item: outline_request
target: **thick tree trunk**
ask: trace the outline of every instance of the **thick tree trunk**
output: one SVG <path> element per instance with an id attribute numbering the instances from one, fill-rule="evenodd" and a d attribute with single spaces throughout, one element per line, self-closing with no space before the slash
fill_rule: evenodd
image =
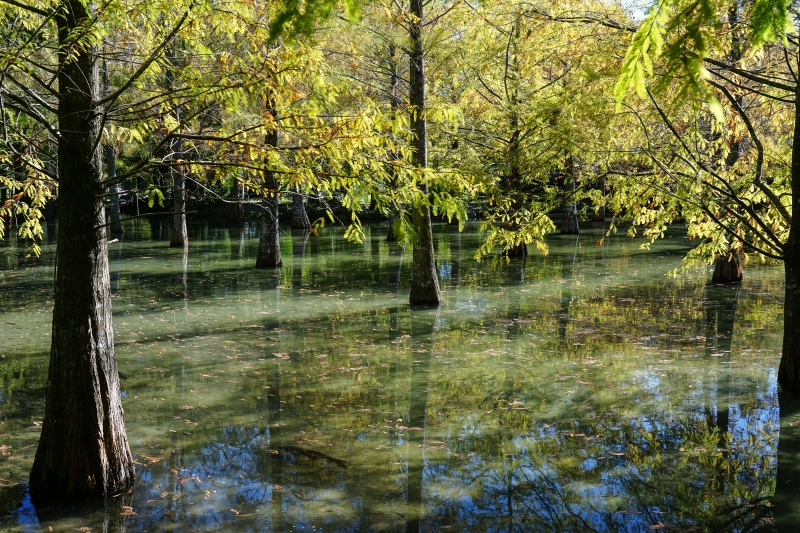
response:
<path id="1" fill-rule="evenodd" d="M 84 50 L 68 62 L 63 51 L 75 50 L 74 31 L 85 24 L 90 15 L 87 5 L 77 0 L 67 0 L 57 18 L 62 67 L 59 73 L 59 160 L 58 234 L 51 353 L 42 430 L 30 478 L 31 500 L 38 506 L 69 502 L 126 489 L 134 480 L 134 467 L 124 427 L 118 374 L 114 351 L 102 177 L 103 173 L 100 145 L 100 115 L 95 104 L 99 96 L 99 80 L 96 50 Z"/>
<path id="2" fill-rule="evenodd" d="M 741 282 L 743 278 L 742 273 L 742 268 L 739 253 L 735 251 L 731 250 L 728 255 L 724 255 L 717 257 L 714 263 L 714 271 L 712 277 L 712 283 L 717 284 L 725 284 Z"/>
<path id="3" fill-rule="evenodd" d="M 292 215 L 290 224 L 292 229 L 299 229 L 306 230 L 310 228 L 311 224 L 305 209 L 305 199 L 300 191 L 299 187 L 295 186 L 292 191 L 293 195 L 292 202 Z"/>
<path id="4" fill-rule="evenodd" d="M 438 305 L 442 302 L 435 262 L 430 211 L 429 206 L 422 200 L 416 200 L 412 208 L 412 223 L 416 236 L 413 248 L 410 305 Z M 412 45 L 410 56 L 410 91 L 411 125 L 414 133 L 413 148 L 413 163 L 419 169 L 427 168 L 427 130 L 423 40 L 422 42 L 423 16 L 423 0 L 411 0 L 411 10 L 416 20 L 410 26 L 410 34 Z M 427 186 L 424 191 L 427 195 Z"/>

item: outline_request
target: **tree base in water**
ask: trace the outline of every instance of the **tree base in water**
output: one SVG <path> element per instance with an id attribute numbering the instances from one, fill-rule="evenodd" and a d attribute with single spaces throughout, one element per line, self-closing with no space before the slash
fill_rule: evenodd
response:
<path id="1" fill-rule="evenodd" d="M 528 253 L 527 245 L 523 243 L 524 244 L 519 244 L 506 249 L 503 251 L 503 255 L 507 257 L 516 257 L 514 258 L 527 257 Z"/>
<path id="2" fill-rule="evenodd" d="M 580 233 L 579 228 L 579 222 L 577 213 L 574 207 L 565 207 L 560 232 L 561 234 L 576 235 Z"/>
<path id="3" fill-rule="evenodd" d="M 742 273 L 742 268 L 738 252 L 733 252 L 728 256 L 720 256 L 715 261 L 714 272 L 712 278 L 712 283 L 717 284 L 736 283 L 741 282 L 743 278 Z"/>

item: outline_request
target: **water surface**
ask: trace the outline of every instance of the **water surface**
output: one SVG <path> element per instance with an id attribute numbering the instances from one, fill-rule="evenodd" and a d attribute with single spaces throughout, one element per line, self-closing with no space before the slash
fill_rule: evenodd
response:
<path id="1" fill-rule="evenodd" d="M 35 452 L 43 410 L 51 317 L 55 227 L 49 226 L 42 259 L 24 259 L 24 248 L 12 239 L 0 244 L 0 512 L 0 529 L 12 531 L 317 531 L 750 531 L 790 521 L 797 512 L 794 475 L 800 448 L 792 428 L 800 423 L 800 407 L 780 396 L 775 381 L 781 346 L 783 277 L 780 265 L 748 264 L 744 283 L 735 287 L 708 286 L 706 268 L 666 278 L 690 247 L 676 228 L 647 252 L 625 236 L 603 237 L 603 227 L 586 227 L 580 237 L 555 235 L 548 238 L 550 253 L 521 260 L 472 259 L 481 237 L 474 226 L 462 233 L 441 224 L 433 234 L 446 303 L 439 309 L 409 309 L 410 251 L 384 242 L 385 227 L 371 227 L 364 245 L 346 243 L 336 227 L 316 236 L 291 232 L 282 237 L 283 268 L 256 271 L 257 228 L 193 223 L 188 254 L 168 248 L 168 221 L 131 222 L 122 241 L 109 245 L 115 336 L 128 435 L 137 466 L 137 482 L 131 493 L 89 505 L 37 512 L 27 498 L 25 485 Z"/>

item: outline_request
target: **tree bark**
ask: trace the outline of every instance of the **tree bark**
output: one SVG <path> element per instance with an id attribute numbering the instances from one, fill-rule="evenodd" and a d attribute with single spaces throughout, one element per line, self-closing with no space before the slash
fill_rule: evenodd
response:
<path id="1" fill-rule="evenodd" d="M 442 302 L 434 255 L 430 209 L 425 200 L 417 199 L 412 207 L 412 223 L 416 236 L 413 248 L 410 305 L 438 305 Z M 410 35 L 412 43 L 410 58 L 410 91 L 411 125 L 414 133 L 413 148 L 413 164 L 420 170 L 427 168 L 427 133 L 424 60 L 424 51 L 422 38 L 423 20 L 423 0 L 411 0 L 411 10 L 415 20 L 410 26 Z M 427 196 L 427 185 L 422 193 Z"/>
<path id="2" fill-rule="evenodd" d="M 256 268 L 274 268 L 282 265 L 279 239 L 280 235 L 279 218 L 279 184 L 274 173 L 265 161 L 264 172 L 264 188 L 266 192 L 264 200 L 264 212 L 262 216 L 261 233 L 257 255 Z M 279 133 L 276 126 L 265 135 L 265 145 L 272 147 L 277 147 L 279 143 Z M 277 122 L 278 113 L 273 100 L 270 95 L 267 99 L 268 105 L 268 110 Z"/>
<path id="3" fill-rule="evenodd" d="M 226 215 L 226 220 L 230 222 L 240 223 L 244 222 L 245 218 L 244 207 L 242 201 L 241 187 L 240 186 L 238 180 L 235 179 L 232 187 L 230 196 L 231 202 L 227 204 L 228 208 Z"/>
<path id="4" fill-rule="evenodd" d="M 310 228 L 311 224 L 305 209 L 305 199 L 297 185 L 293 189 L 292 216 L 290 225 L 292 229 L 301 229 L 306 230 Z"/>
<path id="5" fill-rule="evenodd" d="M 185 210 L 186 212 L 185 176 L 182 167 L 173 167 L 171 171 L 173 180 L 173 212 L 174 210 L 172 234 L 170 242 L 170 247 L 188 247 L 188 237 Z"/>
<path id="6" fill-rule="evenodd" d="M 75 29 L 85 26 L 91 15 L 87 5 L 78 0 L 65 0 L 56 17 L 60 48 L 58 127 L 61 133 L 58 148 L 59 186 L 58 209 L 58 236 L 50 364 L 48 374 L 45 411 L 40 439 L 30 477 L 31 499 L 37 507 L 70 502 L 127 489 L 134 480 L 134 467 L 124 427 L 118 372 L 114 351 L 105 220 L 102 157 L 100 145 L 99 78 L 96 48 L 84 46 L 80 54 L 74 51 L 83 45 L 73 42 Z"/>

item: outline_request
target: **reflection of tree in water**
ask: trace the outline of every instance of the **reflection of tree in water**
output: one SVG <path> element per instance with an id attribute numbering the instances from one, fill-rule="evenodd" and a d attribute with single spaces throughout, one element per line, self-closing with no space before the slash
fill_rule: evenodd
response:
<path id="1" fill-rule="evenodd" d="M 412 333 L 414 357 L 411 376 L 408 421 L 407 440 L 410 445 L 407 462 L 407 533 L 416 533 L 420 531 L 421 521 L 426 514 L 423 495 L 424 491 L 425 447 L 426 424 L 430 379 L 430 365 L 434 342 L 434 327 L 438 317 L 436 311 L 428 311 L 416 310 L 417 315 L 412 324 Z"/>
<path id="2" fill-rule="evenodd" d="M 729 429 L 730 376 L 729 367 L 723 363 L 731 363 L 734 325 L 740 285 L 729 287 L 705 286 L 703 299 L 704 319 L 705 357 L 714 358 L 716 370 L 713 381 L 706 386 L 707 396 L 705 403 L 705 417 L 709 426 L 718 430 L 720 437 L 718 447 L 726 448 L 726 435 Z"/>
<path id="3" fill-rule="evenodd" d="M 562 256 L 561 295 L 561 308 L 559 312 L 558 329 L 558 335 L 562 342 L 566 342 L 567 327 L 570 321 L 570 308 L 573 301 L 572 287 L 574 272 L 574 266 L 577 253 L 579 240 L 575 238 L 575 244 L 574 248 L 570 253 L 569 251 Z"/>
<path id="4" fill-rule="evenodd" d="M 303 272 L 305 268 L 305 257 L 306 247 L 309 237 L 309 230 L 300 230 L 294 229 L 292 233 L 292 285 L 293 293 L 298 294 L 303 284 Z"/>
<path id="5" fill-rule="evenodd" d="M 771 489 L 772 478 L 761 454 L 769 449 L 768 442 L 740 449 L 737 455 L 726 456 L 715 450 L 716 436 L 697 425 L 690 419 L 678 419 L 667 423 L 645 418 L 617 419 L 610 414 L 602 418 L 536 423 L 527 436 L 514 437 L 502 433 L 470 435 L 457 450 L 459 458 L 449 459 L 447 469 L 435 469 L 440 475 L 427 488 L 431 516 L 440 516 L 440 524 L 472 530 L 565 532 L 570 531 L 645 531 L 660 523 L 685 532 L 696 526 L 713 531 L 735 531 L 752 530 L 770 509 L 763 504 Z M 732 473 L 725 486 L 717 486 L 717 471 L 726 468 Z M 752 470 L 759 471 L 748 482 Z"/>

